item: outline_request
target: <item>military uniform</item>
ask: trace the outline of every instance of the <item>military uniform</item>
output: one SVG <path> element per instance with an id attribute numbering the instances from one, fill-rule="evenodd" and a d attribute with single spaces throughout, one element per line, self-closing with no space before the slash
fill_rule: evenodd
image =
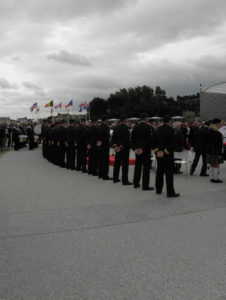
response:
<path id="1" fill-rule="evenodd" d="M 87 159 L 87 153 L 86 134 L 86 126 L 81 124 L 76 128 L 76 135 L 77 153 L 77 171 L 81 171 L 81 169 L 83 173 L 86 173 L 87 171 L 86 165 Z"/>
<path id="2" fill-rule="evenodd" d="M 168 125 L 169 124 L 164 124 L 156 129 L 154 139 L 154 143 L 155 147 L 154 151 L 157 157 L 157 164 L 156 181 L 155 186 L 156 184 L 156 190 L 157 194 L 161 194 L 163 189 L 164 181 L 164 175 L 166 176 L 166 180 L 167 194 L 168 197 L 178 196 L 180 195 L 175 193 L 173 180 L 174 178 L 174 152 L 173 152 L 175 145 L 175 136 L 173 128 Z"/>
<path id="3" fill-rule="evenodd" d="M 116 152 L 115 154 L 115 158 L 113 174 L 113 179 L 114 183 L 119 181 L 119 177 L 120 167 L 122 163 L 122 182 L 124 185 L 128 184 L 128 176 L 129 162 L 130 142 L 130 134 L 128 126 L 124 124 L 121 124 L 114 128 L 112 140 L 112 144 L 114 149 L 120 148 L 120 152 Z"/>
<path id="4" fill-rule="evenodd" d="M 150 169 L 151 151 L 154 132 L 154 129 L 147 123 L 142 121 L 141 123 L 136 125 L 133 130 L 131 135 L 132 147 L 134 150 L 138 149 L 142 149 L 142 154 L 138 155 L 136 153 L 136 158 L 134 174 L 134 181 L 133 179 L 134 187 L 136 188 L 140 186 L 140 182 L 142 170 L 143 168 L 142 181 L 142 186 L 143 190 L 149 189 L 150 173 Z"/>
<path id="5" fill-rule="evenodd" d="M 75 148 L 76 132 L 75 127 L 71 125 L 70 125 L 65 129 L 66 131 L 66 165 L 68 169 L 74 170 L 75 168 L 75 158 L 76 152 Z"/>
<path id="6" fill-rule="evenodd" d="M 98 174 L 99 178 L 101 178 L 105 180 L 108 180 L 109 178 L 108 174 L 109 172 L 109 161 L 110 141 L 110 131 L 109 126 L 105 123 L 102 122 L 100 126 L 98 128 L 98 143 L 97 141 L 98 149 Z"/>
<path id="7" fill-rule="evenodd" d="M 65 148 L 66 134 L 66 130 L 64 126 L 62 125 L 61 124 L 58 128 L 57 133 L 57 148 L 58 146 L 57 157 L 58 165 L 61 167 L 65 167 L 65 154 L 66 152 Z"/>
<path id="8" fill-rule="evenodd" d="M 91 175 L 96 176 L 97 174 L 97 145 L 98 131 L 97 126 L 93 125 L 92 125 L 88 127 L 87 132 L 86 138 L 87 138 L 88 155 L 89 159 L 88 164 L 88 174 L 93 174 Z"/>

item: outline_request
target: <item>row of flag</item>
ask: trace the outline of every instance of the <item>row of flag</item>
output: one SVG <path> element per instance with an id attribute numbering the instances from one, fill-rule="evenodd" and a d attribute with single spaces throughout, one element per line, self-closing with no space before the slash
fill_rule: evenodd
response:
<path id="1" fill-rule="evenodd" d="M 53 108 L 56 109 L 60 108 L 61 110 L 62 108 L 62 103 L 60 103 L 54 106 L 53 100 L 52 100 L 46 104 L 45 107 L 46 108 L 51 107 L 51 115 L 53 112 Z M 86 111 L 86 113 L 89 109 L 89 104 L 86 103 L 88 102 L 84 102 L 80 104 L 79 105 L 79 111 L 80 113 L 84 111 Z M 33 112 L 38 113 L 40 110 L 38 106 L 38 103 L 36 102 L 30 107 L 30 111 Z M 73 105 L 73 100 L 71 100 L 65 107 L 65 111 L 68 111 L 70 107 L 74 106 Z"/>

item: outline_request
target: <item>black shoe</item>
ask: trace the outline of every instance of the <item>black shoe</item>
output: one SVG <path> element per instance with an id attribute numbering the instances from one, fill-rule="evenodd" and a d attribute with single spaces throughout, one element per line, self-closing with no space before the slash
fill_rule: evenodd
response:
<path id="1" fill-rule="evenodd" d="M 91 175 L 95 176 L 99 176 L 98 175 L 97 173 L 95 173 Z"/>
<path id="2" fill-rule="evenodd" d="M 112 180 L 113 178 L 108 177 L 104 177 L 103 180 Z"/>
<path id="3" fill-rule="evenodd" d="M 117 180 L 113 180 L 113 183 L 117 183 L 121 181 L 120 179 L 115 179 Z"/>
<path id="4" fill-rule="evenodd" d="M 194 172 L 191 170 L 190 171 L 190 174 L 192 177 Z"/>
<path id="5" fill-rule="evenodd" d="M 136 188 L 140 188 L 140 184 L 136 185 L 134 185 L 135 190 Z"/>
<path id="6" fill-rule="evenodd" d="M 158 191 L 156 191 L 156 194 L 160 195 L 162 192 Z"/>
<path id="7" fill-rule="evenodd" d="M 133 183 L 132 183 L 128 181 L 129 182 L 123 182 L 122 185 L 129 186 L 129 185 L 133 185 Z"/>
<path id="8" fill-rule="evenodd" d="M 154 187 L 145 187 L 147 188 L 142 188 L 143 191 L 150 191 L 154 190 Z"/>
<path id="9" fill-rule="evenodd" d="M 214 183 L 223 183 L 223 181 L 219 179 L 211 179 L 211 182 Z"/>
<path id="10" fill-rule="evenodd" d="M 176 171 L 175 174 L 182 174 L 184 173 L 180 171 Z"/>
<path id="11" fill-rule="evenodd" d="M 200 174 L 201 177 L 208 177 L 210 175 L 208 174 Z"/>
<path id="12" fill-rule="evenodd" d="M 174 193 L 176 194 L 169 195 L 166 197 L 173 198 L 175 197 L 175 198 L 180 196 L 180 194 L 178 193 Z"/>
<path id="13" fill-rule="evenodd" d="M 86 170 L 82 170 L 82 173 L 88 173 L 88 171 Z"/>

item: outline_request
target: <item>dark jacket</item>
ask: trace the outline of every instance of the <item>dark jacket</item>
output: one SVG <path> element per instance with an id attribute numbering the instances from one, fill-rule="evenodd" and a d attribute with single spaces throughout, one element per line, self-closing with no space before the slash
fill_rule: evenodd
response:
<path id="1" fill-rule="evenodd" d="M 166 124 L 164 124 L 156 129 L 155 135 L 154 138 L 154 150 L 155 152 L 162 151 L 164 152 L 166 156 L 164 157 L 173 157 L 173 154 L 175 146 L 175 136 L 173 128 Z"/>
<path id="2" fill-rule="evenodd" d="M 98 134 L 98 130 L 96 126 L 92 125 L 89 127 L 88 128 L 86 133 L 87 145 L 92 145 L 90 146 L 95 147 L 97 144 Z"/>
<path id="3" fill-rule="evenodd" d="M 182 152 L 184 147 L 184 138 L 183 131 L 180 129 L 176 128 L 174 131 L 175 135 L 175 140 L 174 151 L 177 152 Z"/>
<path id="4" fill-rule="evenodd" d="M 151 150 L 153 144 L 154 130 L 150 125 L 145 122 L 140 122 L 142 123 L 137 124 L 134 128 L 131 135 L 131 142 L 133 150 L 137 149 L 148 150 L 148 151 Z"/>
<path id="5" fill-rule="evenodd" d="M 71 126 L 69 126 L 65 129 L 66 135 L 66 141 L 69 145 L 70 146 L 74 146 L 76 139 L 76 132 L 75 127 L 74 127 L 70 125 Z"/>
<path id="6" fill-rule="evenodd" d="M 124 124 L 120 124 L 114 128 L 112 140 L 112 144 L 113 148 L 118 147 L 129 149 L 130 145 L 130 134 L 128 126 Z"/>
<path id="7" fill-rule="evenodd" d="M 79 124 L 76 128 L 76 142 L 79 148 L 80 146 L 85 147 L 86 147 L 86 128 L 87 130 L 86 126 L 85 126 L 81 124 Z"/>
<path id="8" fill-rule="evenodd" d="M 207 153 L 211 155 L 222 155 L 223 151 L 223 138 L 222 134 L 219 131 L 211 129 L 210 128 L 209 133 L 208 140 Z"/>
<path id="9" fill-rule="evenodd" d="M 203 154 L 207 153 L 208 141 L 210 131 L 208 127 L 207 126 L 203 126 L 205 127 L 200 128 L 197 135 L 197 140 L 196 144 L 194 148 L 194 151 L 198 153 L 203 153 Z"/>
<path id="10" fill-rule="evenodd" d="M 98 141 L 101 141 L 102 143 L 102 147 L 109 147 L 110 145 L 110 130 L 108 125 L 104 123 L 100 123 L 102 124 L 98 127 Z"/>

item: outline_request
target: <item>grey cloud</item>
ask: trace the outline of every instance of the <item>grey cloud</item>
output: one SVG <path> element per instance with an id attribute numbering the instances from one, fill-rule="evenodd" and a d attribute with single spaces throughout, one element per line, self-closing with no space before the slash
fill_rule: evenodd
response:
<path id="1" fill-rule="evenodd" d="M 61 52 L 56 53 L 52 53 L 47 56 L 48 60 L 49 59 L 55 60 L 59 62 L 66 63 L 73 65 L 90 66 L 91 64 L 91 63 L 87 58 L 82 56 L 79 54 L 73 54 L 68 52 L 64 50 L 59 51 Z"/>
<path id="2" fill-rule="evenodd" d="M 34 19 L 51 21 L 49 20 L 55 19 L 59 21 L 80 16 L 80 15 L 99 14 L 111 12 L 113 10 L 117 10 L 122 8 L 129 4 L 136 2 L 138 0 L 93 0 L 88 2 L 83 0 L 66 0 L 68 1 L 60 0 L 38 0 L 40 1 L 32 0 L 19 0 L 21 1 L 13 0 L 1 0 L 0 5 L 0 14 L 4 18 L 10 13 L 11 17 L 15 16 L 16 17 L 25 15 L 26 17 Z"/>
<path id="3" fill-rule="evenodd" d="M 226 68 L 226 58 L 225 54 L 224 56 L 206 55 L 205 55 L 201 57 L 196 61 L 194 63 L 198 66 L 203 67 L 201 68 L 217 71 L 221 71 L 225 72 Z"/>
<path id="4" fill-rule="evenodd" d="M 16 89 L 17 86 L 15 84 L 11 84 L 6 78 L 2 77 L 1 79 L 0 77 L 0 88 L 3 89 L 9 90 L 10 89 Z"/>
<path id="5" fill-rule="evenodd" d="M 28 82 L 24 82 L 23 85 L 26 88 L 30 90 L 36 94 L 38 96 L 44 96 L 45 94 L 44 90 L 43 89 L 43 88 L 32 82 L 26 81 Z"/>

